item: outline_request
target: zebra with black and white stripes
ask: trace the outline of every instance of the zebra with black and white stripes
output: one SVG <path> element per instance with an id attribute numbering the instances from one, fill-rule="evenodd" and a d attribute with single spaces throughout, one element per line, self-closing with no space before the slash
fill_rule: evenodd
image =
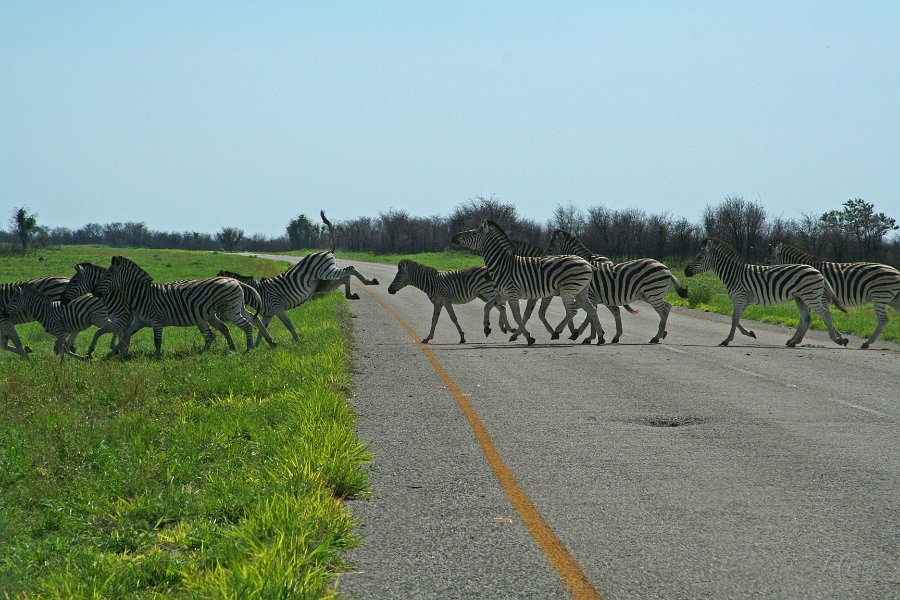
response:
<path id="1" fill-rule="evenodd" d="M 663 263 L 653 259 L 638 259 L 614 264 L 605 257 L 600 257 L 589 250 L 577 236 L 558 228 L 551 235 L 548 253 L 576 255 L 590 261 L 594 269 L 588 297 L 593 304 L 604 304 L 615 316 L 616 333 L 611 343 L 617 343 L 623 332 L 619 306 L 626 306 L 630 302 L 641 299 L 651 305 L 660 317 L 658 332 L 648 343 L 655 344 L 667 336 L 666 324 L 672 305 L 663 298 L 671 285 L 681 297 L 687 297 L 688 291 Z M 594 332 L 582 343 L 590 343 L 594 336 L 598 334 L 598 344 L 604 344 L 604 332 L 602 328 Z M 590 320 L 586 320 L 572 336 L 573 340 L 582 334 Z"/>
<path id="2" fill-rule="evenodd" d="M 700 253 L 684 268 L 687 277 L 710 270 L 714 271 L 726 286 L 728 295 L 733 304 L 732 325 L 728 337 L 719 344 L 726 347 L 734 338 L 736 329 L 740 329 L 743 334 L 756 338 L 755 334 L 740 326 L 740 317 L 747 306 L 751 304 L 767 306 L 785 303 L 794 300 L 801 314 L 801 318 L 795 333 L 785 344 L 790 347 L 796 346 L 803 338 L 811 323 L 810 309 L 814 310 L 827 325 L 830 338 L 837 344 L 846 346 L 848 342 L 833 325 L 828 306 L 832 301 L 840 310 L 847 312 L 835 296 L 832 287 L 818 270 L 808 265 L 792 264 L 776 266 L 765 266 L 746 263 L 739 253 L 727 243 L 717 238 L 709 237 L 703 239 Z"/>
<path id="3" fill-rule="evenodd" d="M 63 277 L 50 276 L 12 283 L 0 284 L 0 311 L 4 310 L 8 302 L 18 293 L 18 289 L 25 285 L 30 285 L 53 301 L 59 300 L 70 279 Z M 30 348 L 22 345 L 21 341 L 15 329 L 15 325 L 26 323 L 35 320 L 20 310 L 0 320 L 0 346 L 4 350 L 16 353 L 23 356 L 31 352 Z M 76 334 L 71 336 L 69 343 L 70 348 L 74 343 Z"/>
<path id="4" fill-rule="evenodd" d="M 418 288 L 426 294 L 434 307 L 430 332 L 421 342 L 426 344 L 433 338 L 438 320 L 442 309 L 446 309 L 460 336 L 459 344 L 465 343 L 465 335 L 457 319 L 453 304 L 465 304 L 477 298 L 487 302 L 496 295 L 496 288 L 485 266 L 476 266 L 455 270 L 439 270 L 405 258 L 398 263 L 398 271 L 388 288 L 389 294 L 396 294 L 399 290 L 408 285 Z M 504 305 L 498 303 L 496 307 L 500 313 L 500 327 L 503 332 L 512 331 L 508 322 Z M 486 303 L 484 312 L 488 313 L 490 309 Z"/>
<path id="5" fill-rule="evenodd" d="M 97 295 L 105 300 L 120 301 L 111 297 L 119 296 L 128 306 L 132 313 L 132 322 L 122 336 L 123 354 L 127 352 L 131 336 L 142 327 L 152 327 L 154 332 L 155 356 L 161 357 L 162 338 L 163 328 L 167 326 L 195 326 L 208 329 L 208 325 L 222 319 L 230 320 L 245 333 L 248 351 L 253 348 L 252 327 L 256 327 L 272 347 L 276 344 L 258 317 L 246 311 L 244 307 L 244 290 L 247 286 L 231 278 L 224 277 L 175 283 L 153 283 L 151 276 L 135 263 L 121 256 L 114 256 L 110 267 L 95 287 Z M 234 341 L 223 323 L 223 333 L 230 349 L 235 350 Z M 212 339 L 207 337 L 206 348 L 210 346 Z"/>
<path id="6" fill-rule="evenodd" d="M 488 309 L 500 303 L 509 302 L 518 327 L 512 337 L 524 334 L 529 346 L 536 341 L 527 330 L 518 305 L 518 299 L 537 299 L 555 295 L 560 296 L 566 311 L 566 317 L 552 335 L 552 339 L 558 339 L 560 332 L 572 319 L 578 308 L 586 310 L 596 327 L 600 327 L 596 311 L 586 296 L 592 273 L 591 264 L 578 256 L 524 257 L 516 256 L 514 245 L 500 226 L 493 221 L 485 219 L 478 228 L 461 232 L 453 236 L 453 242 L 480 253 L 483 257 L 497 291 L 495 296 L 486 304 Z M 489 321 L 485 320 L 484 331 L 487 336 L 490 332 Z"/>
<path id="7" fill-rule="evenodd" d="M 263 325 L 267 327 L 274 317 L 278 317 L 290 332 L 294 341 L 299 341 L 299 336 L 286 312 L 307 301 L 313 294 L 324 290 L 333 289 L 342 284 L 345 279 L 352 275 L 360 279 L 365 285 L 378 285 L 377 279 L 370 280 L 361 275 L 352 265 L 341 269 L 337 268 L 333 252 L 323 251 L 302 257 L 300 261 L 284 272 L 274 277 L 258 280 L 233 273 L 227 276 L 237 277 L 249 286 L 253 286 L 258 293 L 260 299 L 258 305 L 248 301 L 249 306 L 259 307 L 259 312 Z M 257 335 L 256 345 L 261 340 Z"/>
<path id="8" fill-rule="evenodd" d="M 69 337 L 93 325 L 98 327 L 98 336 L 111 332 L 107 311 L 102 301 L 91 295 L 85 295 L 66 305 L 58 301 L 52 301 L 33 286 L 26 284 L 18 288 L 15 296 L 8 302 L 4 311 L 4 317 L 8 317 L 19 312 L 23 313 L 32 320 L 38 321 L 46 332 L 55 337 L 54 352 L 59 355 L 61 362 L 66 355 L 81 359 L 87 358 L 75 353 L 70 347 Z"/>
<path id="9" fill-rule="evenodd" d="M 888 323 L 887 307 L 890 306 L 900 313 L 900 270 L 885 264 L 862 262 L 839 263 L 827 261 L 786 243 L 779 243 L 769 246 L 765 264 L 770 265 L 795 264 L 804 264 L 812 266 L 821 272 L 833 289 L 841 304 L 847 307 L 857 306 L 872 303 L 877 321 L 876 330 L 862 343 L 861 348 L 866 349 L 877 339 Z"/>

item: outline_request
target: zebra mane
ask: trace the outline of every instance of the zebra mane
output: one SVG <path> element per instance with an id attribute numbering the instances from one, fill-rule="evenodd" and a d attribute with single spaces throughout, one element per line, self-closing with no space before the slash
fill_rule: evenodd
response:
<path id="1" fill-rule="evenodd" d="M 501 244 L 508 248 L 510 252 L 514 254 L 516 245 L 501 226 L 496 222 L 490 219 L 485 219 L 482 224 L 495 231 L 501 240 Z"/>
<path id="2" fill-rule="evenodd" d="M 409 259 L 402 259 L 398 264 L 398 269 L 410 269 L 414 271 L 438 272 L 438 269 Z"/>
<path id="3" fill-rule="evenodd" d="M 131 260 L 119 255 L 112 257 L 111 268 L 124 269 L 136 273 L 139 279 L 146 280 L 152 282 L 153 278 L 142 268 L 138 264 Z"/>
<path id="4" fill-rule="evenodd" d="M 708 242 L 712 243 L 723 252 L 733 258 L 742 263 L 746 262 L 744 258 L 737 251 L 733 246 L 721 239 L 713 236 L 710 236 L 703 238 L 702 242 L 704 245 Z"/>
<path id="5" fill-rule="evenodd" d="M 589 255 L 596 254 L 588 248 L 577 236 L 563 229 L 555 229 L 551 235 L 551 240 L 553 236 L 559 236 L 563 238 L 563 240 L 577 247 Z"/>
<path id="6" fill-rule="evenodd" d="M 40 299 L 41 301 L 49 303 L 50 302 L 49 298 L 34 286 L 30 283 L 26 282 L 18 286 L 23 293 L 27 295 L 32 295 Z"/>
<path id="7" fill-rule="evenodd" d="M 221 270 L 218 272 L 218 276 L 230 277 L 240 281 L 256 281 L 253 276 L 242 275 L 235 272 L 225 270 Z"/>
<path id="8" fill-rule="evenodd" d="M 75 265 L 76 267 L 80 267 L 84 269 L 95 269 L 106 270 L 106 267 L 92 263 L 88 261 L 80 262 Z"/>
<path id="9" fill-rule="evenodd" d="M 782 251 L 782 255 L 789 255 L 799 257 L 806 261 L 813 262 L 821 261 L 820 257 L 789 244 L 781 243 Z"/>

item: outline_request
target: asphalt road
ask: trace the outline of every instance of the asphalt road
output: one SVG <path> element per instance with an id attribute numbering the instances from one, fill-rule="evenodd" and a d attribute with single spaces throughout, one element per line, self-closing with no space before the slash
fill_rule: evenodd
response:
<path id="1" fill-rule="evenodd" d="M 675 308 L 668 322 L 669 337 L 657 347 L 645 343 L 656 332 L 657 315 L 640 302 L 641 315 L 623 315 L 625 334 L 620 345 L 591 346 L 553 342 L 536 319 L 530 326 L 538 344 L 508 343 L 498 330 L 486 341 L 481 331 L 481 302 L 456 308 L 469 343 L 461 345 L 446 313 L 429 348 L 474 408 L 510 471 L 593 585 L 606 598 L 800 597 L 815 598 L 900 598 L 900 353 L 897 346 L 878 342 L 874 351 L 837 347 L 821 332 L 811 332 L 798 349 L 784 348 L 790 330 L 747 321 L 759 339 L 738 336 L 731 347 L 717 347 L 728 331 L 728 318 Z M 353 287 L 363 298 L 354 302 L 355 403 L 361 436 L 373 449 L 372 498 L 350 502 L 367 542 L 350 556 L 359 568 L 343 576 L 337 591 L 355 598 L 565 598 L 569 593 L 499 484 L 454 396 L 400 323 L 354 280 Z M 382 285 L 368 287 L 421 335 L 427 334 L 432 308 L 423 292 L 408 287 L 392 297 L 386 291 L 395 267 L 355 262 L 367 277 L 377 276 Z M 612 319 L 601 308 L 600 318 L 608 332 Z M 553 323 L 562 317 L 558 301 L 551 310 Z M 273 324 L 276 339 L 285 333 Z"/>

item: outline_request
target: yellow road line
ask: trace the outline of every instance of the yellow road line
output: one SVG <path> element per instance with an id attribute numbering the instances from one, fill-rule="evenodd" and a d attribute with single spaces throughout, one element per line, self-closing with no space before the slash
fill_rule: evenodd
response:
<path id="1" fill-rule="evenodd" d="M 489 433 L 473 407 L 454 381 L 442 367 L 428 346 L 421 343 L 419 338 L 410 325 L 375 294 L 363 288 L 371 297 L 385 308 L 406 330 L 415 343 L 419 346 L 436 373 L 456 399 L 472 430 L 487 460 L 516 511 L 543 552 L 575 599 L 585 599 L 602 600 L 602 597 L 587 577 L 579 564 L 541 515 L 509 469 L 492 441 Z"/>

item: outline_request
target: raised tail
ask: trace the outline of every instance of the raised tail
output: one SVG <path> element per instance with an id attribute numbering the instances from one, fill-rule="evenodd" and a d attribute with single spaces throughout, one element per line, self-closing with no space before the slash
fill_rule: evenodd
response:
<path id="1" fill-rule="evenodd" d="M 331 242 L 331 247 L 330 252 L 334 252 L 336 246 L 335 241 L 334 227 L 330 221 L 326 217 L 323 210 L 320 210 L 320 215 L 323 222 L 328 228 L 329 230 Z"/>
<path id="2" fill-rule="evenodd" d="M 683 298 L 688 298 L 688 288 L 684 287 L 675 275 L 670 273 L 670 276 L 675 290 L 678 295 Z"/>
<path id="3" fill-rule="evenodd" d="M 828 280 L 823 277 L 823 282 L 825 286 L 830 302 L 834 304 L 838 309 L 844 313 L 849 315 L 849 311 L 845 306 L 841 304 Z"/>

